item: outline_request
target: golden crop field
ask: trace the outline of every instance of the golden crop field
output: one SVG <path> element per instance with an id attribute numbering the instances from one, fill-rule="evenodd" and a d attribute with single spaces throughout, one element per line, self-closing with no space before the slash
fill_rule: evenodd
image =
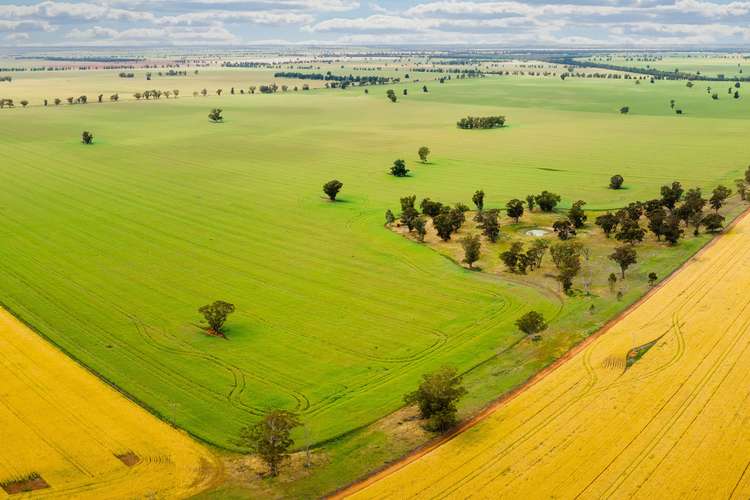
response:
<path id="1" fill-rule="evenodd" d="M 746 217 L 625 317 L 563 364 L 476 425 L 406 465 L 398 464 L 349 494 L 361 498 L 455 498 L 478 497 L 507 498 L 750 498 L 750 307 L 750 217 Z"/>
<path id="2" fill-rule="evenodd" d="M 155 418 L 75 363 L 5 311 L 0 309 L 0 423 L 0 447 L 0 499 L 8 497 L 19 480 L 37 478 L 35 485 L 48 486 L 34 490 L 34 496 L 69 498 L 173 498 L 190 496 L 212 485 L 220 474 L 221 466 L 212 454 L 187 436 Z"/>

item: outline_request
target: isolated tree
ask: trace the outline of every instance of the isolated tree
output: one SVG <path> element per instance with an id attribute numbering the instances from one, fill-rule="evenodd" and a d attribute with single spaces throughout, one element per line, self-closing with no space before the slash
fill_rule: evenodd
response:
<path id="1" fill-rule="evenodd" d="M 708 200 L 711 206 L 718 214 L 718 211 L 724 204 L 726 200 L 731 194 L 731 190 L 723 185 L 719 185 L 714 189 L 711 198 Z"/>
<path id="2" fill-rule="evenodd" d="M 59 98 L 55 98 L 54 100 L 54 104 L 57 106 L 61 104 L 62 100 Z"/>
<path id="3" fill-rule="evenodd" d="M 229 314 L 233 313 L 235 310 L 235 305 L 224 301 L 218 300 L 210 304 L 202 306 L 198 310 L 204 317 L 210 328 L 214 333 L 223 334 L 222 330 Z"/>
<path id="4" fill-rule="evenodd" d="M 516 320 L 515 324 L 522 332 L 528 335 L 539 333 L 547 329 L 548 326 L 542 314 L 535 311 L 530 311 L 525 314 Z"/>
<path id="5" fill-rule="evenodd" d="M 559 195 L 549 192 L 545 190 L 535 197 L 536 204 L 538 205 L 543 212 L 552 212 L 561 199 Z"/>
<path id="6" fill-rule="evenodd" d="M 648 284 L 653 287 L 658 279 L 658 277 L 656 273 L 654 272 L 650 272 L 648 275 Z"/>
<path id="7" fill-rule="evenodd" d="M 409 170 L 406 166 L 405 162 L 400 159 L 394 160 L 394 162 L 390 170 L 391 175 L 398 177 L 404 177 L 408 175 Z"/>
<path id="8" fill-rule="evenodd" d="M 427 86 L 425 85 L 423 85 L 422 90 L 424 93 L 428 93 L 429 92 Z"/>
<path id="9" fill-rule="evenodd" d="M 340 190 L 343 186 L 343 183 L 339 181 L 334 179 L 334 180 L 329 181 L 323 185 L 323 189 L 324 193 L 328 196 L 331 201 L 335 201 L 336 197 Z"/>
<path id="10" fill-rule="evenodd" d="M 620 108 L 620 113 L 623 114 L 628 114 L 630 110 L 629 106 L 624 106 Z"/>
<path id="11" fill-rule="evenodd" d="M 200 91 L 200 93 L 201 95 L 205 97 L 205 95 L 206 97 L 208 92 L 206 88 L 205 88 Z"/>
<path id="12" fill-rule="evenodd" d="M 607 257 L 618 264 L 621 270 L 621 279 L 625 279 L 625 272 L 630 265 L 637 263 L 637 254 L 635 248 L 631 245 L 626 244 L 615 248 L 614 252 Z"/>
<path id="13" fill-rule="evenodd" d="M 82 134 L 82 143 L 88 145 L 92 144 L 94 138 L 93 134 L 87 131 L 83 131 Z"/>
<path id="14" fill-rule="evenodd" d="M 702 223 L 705 227 L 707 231 L 712 233 L 720 231 L 722 229 L 725 218 L 721 215 L 717 213 L 710 213 L 703 218 Z"/>
<path id="15" fill-rule="evenodd" d="M 582 207 L 587 204 L 583 201 L 578 199 L 571 207 L 567 215 L 569 220 L 575 229 L 579 229 L 583 227 L 587 217 Z"/>
<path id="16" fill-rule="evenodd" d="M 21 100 L 20 103 L 24 108 L 28 106 L 29 102 L 28 100 Z"/>
<path id="17" fill-rule="evenodd" d="M 416 391 L 406 395 L 404 399 L 407 404 L 417 404 L 421 417 L 428 420 L 425 427 L 432 431 L 445 431 L 457 423 L 457 403 L 467 392 L 462 383 L 462 379 L 454 367 L 445 366 L 434 372 L 423 376 L 423 380 Z"/>
<path id="18" fill-rule="evenodd" d="M 614 190 L 621 189 L 621 188 L 624 182 L 624 178 L 621 175 L 617 174 L 613 176 L 612 176 L 610 180 L 610 186 L 609 184 L 610 189 L 616 189 Z"/>
<path id="19" fill-rule="evenodd" d="M 669 186 L 666 185 L 661 187 L 661 198 L 663 206 L 672 211 L 680 200 L 684 192 L 680 182 L 676 181 Z"/>
<path id="20" fill-rule="evenodd" d="M 418 151 L 418 155 L 422 163 L 426 163 L 431 152 L 429 148 L 426 146 L 421 146 Z"/>
<path id="21" fill-rule="evenodd" d="M 479 221 L 477 227 L 482 230 L 482 232 L 492 243 L 496 242 L 500 234 L 499 211 L 495 209 L 479 212 Z"/>
<path id="22" fill-rule="evenodd" d="M 573 280 L 579 272 L 581 268 L 580 256 L 584 247 L 580 243 L 572 241 L 564 241 L 551 245 L 550 252 L 553 261 L 559 273 L 554 278 L 561 283 L 563 290 L 566 294 L 571 292 Z"/>
<path id="23" fill-rule="evenodd" d="M 223 91 L 223 89 L 217 89 L 216 92 L 217 96 L 221 96 L 221 95 Z"/>
<path id="24" fill-rule="evenodd" d="M 394 90 L 390 89 L 387 92 L 387 96 L 389 100 L 393 103 L 396 103 L 397 101 L 397 97 Z"/>
<path id="25" fill-rule="evenodd" d="M 209 114 L 208 116 L 211 121 L 215 123 L 223 121 L 223 117 L 222 114 L 223 110 L 219 108 L 214 108 Z"/>
<path id="26" fill-rule="evenodd" d="M 553 230 L 558 236 L 560 240 L 567 240 L 577 234 L 573 225 L 570 221 L 565 219 L 561 219 L 553 223 Z"/>
<path id="27" fill-rule="evenodd" d="M 464 251 L 464 257 L 463 262 L 468 264 L 469 268 L 473 268 L 473 263 L 479 260 L 481 251 L 481 243 L 479 235 L 467 235 L 460 241 Z"/>
<path id="28" fill-rule="evenodd" d="M 240 432 L 240 444 L 249 448 L 259 456 L 268 467 L 270 476 L 274 477 L 278 475 L 281 464 L 288 458 L 290 448 L 295 444 L 291 436 L 293 429 L 301 425 L 297 415 L 289 411 L 276 409 L 266 413 L 262 419 L 253 425 L 243 428 Z"/>
<path id="29" fill-rule="evenodd" d="M 596 217 L 595 224 L 601 228 L 607 238 L 609 238 L 612 232 L 614 232 L 619 222 L 619 218 L 610 212 L 608 212 L 603 215 Z"/>
<path id="30" fill-rule="evenodd" d="M 477 190 L 472 197 L 472 200 L 477 209 L 477 210 L 482 211 L 484 206 L 484 200 L 485 194 L 483 190 Z"/>

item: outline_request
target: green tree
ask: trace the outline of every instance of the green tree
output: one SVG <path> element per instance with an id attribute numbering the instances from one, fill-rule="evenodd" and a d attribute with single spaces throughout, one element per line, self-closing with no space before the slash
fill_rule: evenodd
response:
<path id="1" fill-rule="evenodd" d="M 390 170 L 391 175 L 398 177 L 404 177 L 408 175 L 409 170 L 406 166 L 404 160 L 398 159 L 394 161 L 393 165 Z"/>
<path id="2" fill-rule="evenodd" d="M 213 123 L 217 123 L 223 121 L 223 117 L 222 114 L 223 110 L 219 108 L 215 108 L 209 113 L 208 117 Z"/>
<path id="3" fill-rule="evenodd" d="M 683 230 L 680 226 L 680 219 L 673 215 L 669 215 L 665 220 L 662 226 L 662 235 L 667 242 L 671 245 L 675 245 L 683 234 Z"/>
<path id="4" fill-rule="evenodd" d="M 423 214 L 433 218 L 441 212 L 443 208 L 443 204 L 439 202 L 430 200 L 429 198 L 424 198 L 420 204 L 421 209 Z"/>
<path id="5" fill-rule="evenodd" d="M 740 196 L 741 200 L 745 201 L 747 198 L 748 183 L 743 179 L 736 179 L 735 184 L 737 191 Z"/>
<path id="6" fill-rule="evenodd" d="M 614 292 L 615 284 L 616 286 L 617 279 L 616 275 L 614 273 L 610 273 L 609 277 L 608 278 L 608 283 L 610 291 L 610 292 Z"/>
<path id="7" fill-rule="evenodd" d="M 408 206 L 402 211 L 400 220 L 402 224 L 406 225 L 410 233 L 414 229 L 416 220 L 419 218 L 419 212 L 412 206 Z"/>
<path id="8" fill-rule="evenodd" d="M 648 275 L 648 282 L 649 286 L 654 286 L 658 280 L 658 277 L 656 273 L 654 272 L 650 272 Z"/>
<path id="9" fill-rule="evenodd" d="M 393 103 L 396 103 L 398 99 L 396 95 L 394 90 L 390 89 L 387 92 L 387 96 L 389 100 Z"/>
<path id="10" fill-rule="evenodd" d="M 722 185 L 719 185 L 714 189 L 711 197 L 709 201 L 712 208 L 718 213 L 718 211 L 724 204 L 727 199 L 732 193 L 730 189 Z"/>
<path id="11" fill-rule="evenodd" d="M 537 204 L 543 212 L 552 212 L 561 199 L 559 195 L 549 192 L 545 190 L 534 198 Z"/>
<path id="12" fill-rule="evenodd" d="M 610 212 L 609 212 L 597 217 L 594 223 L 601 228 L 607 238 L 610 238 L 611 233 L 615 231 L 619 222 L 619 218 Z"/>
<path id="13" fill-rule="evenodd" d="M 433 224 L 439 237 L 444 241 L 449 241 L 454 230 L 453 222 L 451 216 L 451 212 L 442 212 L 433 218 Z"/>
<path id="14" fill-rule="evenodd" d="M 482 232 L 491 242 L 495 243 L 499 237 L 500 231 L 499 215 L 497 209 L 487 210 L 488 211 L 479 212 L 480 217 L 478 227 Z"/>
<path id="15" fill-rule="evenodd" d="M 536 199 L 534 195 L 527 195 L 526 197 L 527 207 L 530 213 L 531 212 L 532 212 L 536 204 Z"/>
<path id="16" fill-rule="evenodd" d="M 720 231 L 722 229 L 725 218 L 721 215 L 717 213 L 708 214 L 703 218 L 702 222 L 705 227 L 707 231 L 712 233 Z"/>
<path id="17" fill-rule="evenodd" d="M 462 379 L 455 368 L 445 366 L 434 372 L 423 376 L 423 380 L 416 391 L 406 395 L 404 399 L 407 404 L 417 404 L 421 417 L 428 420 L 426 428 L 432 431 L 445 431 L 457 423 L 457 403 L 467 392 L 462 383 Z"/>
<path id="18" fill-rule="evenodd" d="M 649 229 L 656 237 L 659 242 L 663 233 L 664 225 L 667 215 L 667 214 L 664 208 L 661 206 L 652 210 L 647 213 L 648 225 Z"/>
<path id="19" fill-rule="evenodd" d="M 198 310 L 204 317 L 210 328 L 215 334 L 223 334 L 223 327 L 227 319 L 228 315 L 235 311 L 235 306 L 232 304 L 221 300 L 217 300 L 210 304 L 202 306 Z"/>
<path id="20" fill-rule="evenodd" d="M 521 331 L 528 335 L 539 333 L 547 329 L 548 326 L 542 314 L 535 311 L 530 311 L 525 314 L 516 320 L 515 324 Z"/>
<path id="21" fill-rule="evenodd" d="M 390 209 L 388 209 L 385 214 L 386 225 L 387 224 L 389 225 L 395 222 L 395 217 L 393 213 Z"/>
<path id="22" fill-rule="evenodd" d="M 335 201 L 338 193 L 343 186 L 343 183 L 337 180 L 331 180 L 323 185 L 323 189 L 324 193 L 328 196 L 331 201 Z"/>
<path id="23" fill-rule="evenodd" d="M 518 223 L 520 218 L 524 212 L 524 205 L 522 201 L 517 199 L 513 199 L 506 203 L 506 212 L 509 217 L 513 218 L 515 223 Z"/>
<path id="24" fill-rule="evenodd" d="M 94 138 L 93 134 L 87 131 L 83 131 L 85 132 L 82 132 L 82 143 L 88 145 L 92 144 Z"/>
<path id="25" fill-rule="evenodd" d="M 276 409 L 266 413 L 262 419 L 253 425 L 243 428 L 240 432 L 240 444 L 247 447 L 257 454 L 268 466 L 270 476 L 274 477 L 278 475 L 281 464 L 288 458 L 290 448 L 294 445 L 294 441 L 291 437 L 292 430 L 301 425 L 297 415 L 289 411 Z"/>
<path id="26" fill-rule="evenodd" d="M 537 268 L 541 266 L 544 255 L 546 251 L 549 246 L 549 241 L 542 238 L 538 238 L 532 241 L 531 247 L 526 253 L 529 265 L 532 269 Z"/>
<path id="27" fill-rule="evenodd" d="M 586 205 L 586 202 L 579 200 L 573 203 L 568 213 L 568 220 L 570 221 L 574 228 L 579 229 L 583 227 L 587 217 L 582 207 Z"/>
<path id="28" fill-rule="evenodd" d="M 460 241 L 464 251 L 464 257 L 463 262 L 468 264 L 469 268 L 473 268 L 473 263 L 480 259 L 481 251 L 481 243 L 479 235 L 467 235 Z"/>
<path id="29" fill-rule="evenodd" d="M 565 219 L 560 219 L 562 220 L 555 221 L 553 225 L 553 229 L 558 236 L 560 240 L 567 240 L 571 237 L 577 235 L 575 229 L 570 221 Z"/>
<path id="30" fill-rule="evenodd" d="M 609 259 L 618 264 L 621 270 L 621 279 L 625 279 L 625 270 L 633 264 L 637 263 L 637 254 L 635 248 L 631 245 L 621 245 L 623 246 L 616 247 L 613 253 L 609 255 Z"/>
<path id="31" fill-rule="evenodd" d="M 628 218 L 623 218 L 620 223 L 620 228 L 615 237 L 618 241 L 624 241 L 630 244 L 634 244 L 642 241 L 645 235 L 645 230 L 640 226 L 638 222 Z"/>
<path id="32" fill-rule="evenodd" d="M 402 211 L 407 209 L 409 207 L 414 208 L 415 206 L 416 199 L 416 195 L 411 195 L 404 197 L 400 198 L 400 202 L 401 208 Z"/>
<path id="33" fill-rule="evenodd" d="M 426 146 L 421 146 L 418 151 L 418 155 L 422 163 L 426 163 L 431 152 L 429 148 Z"/>
<path id="34" fill-rule="evenodd" d="M 484 198 L 485 194 L 483 190 L 477 190 L 472 197 L 472 200 L 475 205 L 477 209 L 477 210 L 482 211 L 484 206 Z"/>
<path id="35" fill-rule="evenodd" d="M 615 189 L 613 190 L 621 189 L 622 186 L 624 182 L 624 178 L 621 175 L 617 174 L 613 176 L 612 176 L 610 180 L 610 186 L 609 184 L 610 189 Z"/>
<path id="36" fill-rule="evenodd" d="M 426 223 L 425 219 L 421 217 L 416 217 L 413 222 L 414 229 L 416 233 L 419 242 L 423 242 L 426 234 L 427 234 Z"/>
<path id="37" fill-rule="evenodd" d="M 667 185 L 661 187 L 661 194 L 662 204 L 671 211 L 673 210 L 682 197 L 684 190 L 682 187 L 680 182 L 676 181 L 669 186 Z"/>
<path id="38" fill-rule="evenodd" d="M 572 241 L 564 241 L 559 243 L 553 244 L 550 248 L 552 259 L 558 271 L 555 279 L 560 282 L 565 293 L 570 293 L 575 276 L 579 273 L 581 266 L 580 257 L 583 247 L 580 243 Z"/>
<path id="39" fill-rule="evenodd" d="M 620 113 L 623 114 L 628 114 L 630 109 L 629 106 L 624 106 L 620 108 Z"/>

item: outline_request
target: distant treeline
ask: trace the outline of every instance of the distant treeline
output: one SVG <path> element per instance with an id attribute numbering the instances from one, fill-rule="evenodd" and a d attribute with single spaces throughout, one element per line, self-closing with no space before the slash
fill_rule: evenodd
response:
<path id="1" fill-rule="evenodd" d="M 135 63 L 144 61 L 146 58 L 138 57 L 128 57 L 106 56 L 88 56 L 78 57 L 48 56 L 37 57 L 33 56 L 17 56 L 14 58 L 18 60 L 33 59 L 40 59 L 48 61 L 65 62 L 78 62 L 101 63 Z"/>
<path id="2" fill-rule="evenodd" d="M 266 68 L 273 65 L 266 62 L 264 62 L 239 61 L 241 62 L 223 62 L 221 67 L 236 68 Z"/>
<path id="3" fill-rule="evenodd" d="M 391 77 L 386 77 L 374 75 L 360 75 L 356 76 L 352 75 L 345 76 L 335 75 L 330 72 L 324 73 L 312 73 L 290 72 L 276 72 L 273 77 L 280 78 L 290 78 L 306 80 L 319 80 L 353 84 L 366 85 L 384 84 L 389 83 L 393 80 Z"/>
<path id="4" fill-rule="evenodd" d="M 666 71 L 653 68 L 632 67 L 593 62 L 589 61 L 580 61 L 571 57 L 564 57 L 557 59 L 551 59 L 548 61 L 566 66 L 589 67 L 647 75 L 657 79 L 674 80 L 718 81 L 750 81 L 750 77 L 747 76 L 726 78 L 722 73 L 715 76 L 706 75 L 677 71 Z"/>

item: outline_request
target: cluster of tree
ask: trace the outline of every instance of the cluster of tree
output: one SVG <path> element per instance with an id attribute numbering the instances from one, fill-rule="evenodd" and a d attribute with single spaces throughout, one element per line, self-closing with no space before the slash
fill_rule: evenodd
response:
<path id="1" fill-rule="evenodd" d="M 646 231 L 640 224 L 641 217 L 645 216 L 648 228 L 656 237 L 659 242 L 663 239 L 674 246 L 684 234 L 684 228 L 693 227 L 693 234 L 698 235 L 702 225 L 709 232 L 719 231 L 723 226 L 725 218 L 718 212 L 732 193 L 730 189 L 721 185 L 716 187 L 708 200 L 703 197 L 701 188 L 685 189 L 676 181 L 669 185 L 662 186 L 660 198 L 644 202 L 636 201 L 614 213 L 608 212 L 596 218 L 596 223 L 609 238 L 613 233 L 616 239 L 631 244 L 635 244 L 643 240 Z M 750 174 L 750 167 L 746 179 L 738 179 L 736 183 L 741 196 L 745 193 Z M 713 213 L 704 214 L 704 209 L 707 205 L 714 209 Z"/>
<path id="2" fill-rule="evenodd" d="M 131 72 L 121 72 L 117 75 L 121 78 L 134 78 L 135 76 L 135 74 Z"/>
<path id="3" fill-rule="evenodd" d="M 143 93 L 137 92 L 132 95 L 138 100 L 142 98 L 146 100 L 152 99 L 157 100 L 163 96 L 168 99 L 172 94 L 175 98 L 179 97 L 180 92 L 177 89 L 173 90 L 161 90 L 154 89 L 150 90 L 145 90 Z M 203 89 L 204 95 L 208 94 L 207 93 L 206 89 Z"/>
<path id="4" fill-rule="evenodd" d="M 386 94 L 389 100 L 394 103 L 397 102 L 397 97 L 394 90 L 390 89 L 389 89 Z"/>
<path id="5" fill-rule="evenodd" d="M 457 126 L 462 129 L 489 129 L 503 127 L 506 121 L 506 117 L 499 115 L 497 116 L 475 117 L 470 116 L 461 119 L 457 122 Z"/>
<path id="6" fill-rule="evenodd" d="M 1 98 L 0 99 L 0 109 L 5 108 L 5 107 L 12 108 L 14 107 L 14 103 L 13 99 Z"/>
<path id="7" fill-rule="evenodd" d="M 12 77 L 8 76 L 0 76 L 0 82 L 10 82 L 12 81 Z"/>
<path id="8" fill-rule="evenodd" d="M 329 71 L 325 73 L 280 72 L 275 73 L 273 77 L 282 78 L 289 78 L 305 80 L 318 80 L 352 84 L 363 85 L 374 85 L 391 83 L 394 78 L 374 75 L 357 75 L 359 76 L 350 75 L 346 76 L 336 75 Z"/>
<path id="9" fill-rule="evenodd" d="M 423 199 L 420 205 L 421 213 L 415 208 L 416 196 L 412 195 L 400 199 L 401 209 L 400 222 L 407 227 L 409 232 L 415 231 L 419 241 L 423 241 L 426 234 L 426 217 L 431 218 L 434 227 L 439 237 L 444 241 L 450 240 L 452 234 L 459 230 L 465 221 L 465 213 L 469 207 L 459 203 L 452 207 L 427 198 Z M 386 223 L 390 224 L 394 222 L 395 218 L 389 209 L 386 213 Z M 478 257 L 470 261 L 472 263 L 476 261 Z"/>

